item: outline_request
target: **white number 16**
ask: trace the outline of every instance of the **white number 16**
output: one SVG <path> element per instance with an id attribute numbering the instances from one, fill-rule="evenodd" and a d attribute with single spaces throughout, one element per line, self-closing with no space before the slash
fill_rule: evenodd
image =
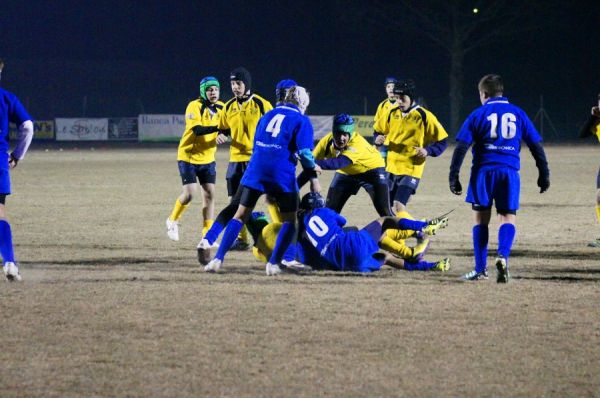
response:
<path id="1" fill-rule="evenodd" d="M 510 112 L 502 114 L 500 126 L 501 128 L 501 134 L 502 138 L 507 139 L 512 139 L 516 134 L 516 116 Z M 494 112 L 487 117 L 491 124 L 490 131 L 490 138 L 497 138 L 498 114 Z"/>

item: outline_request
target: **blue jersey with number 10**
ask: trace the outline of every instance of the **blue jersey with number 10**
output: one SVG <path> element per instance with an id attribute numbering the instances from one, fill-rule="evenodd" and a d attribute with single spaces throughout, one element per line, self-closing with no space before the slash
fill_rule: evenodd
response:
<path id="1" fill-rule="evenodd" d="M 313 128 L 308 117 L 304 115 L 294 105 L 286 104 L 277 107 L 264 115 L 259 121 L 255 135 L 253 152 L 247 169 L 242 179 L 241 184 L 263 192 L 299 192 L 296 180 L 296 167 L 297 161 L 296 152 L 303 149 L 313 150 Z"/>
<path id="2" fill-rule="evenodd" d="M 520 170 L 520 159 L 521 139 L 530 144 L 535 143 L 542 140 L 531 121 L 522 109 L 512 104 L 504 97 L 495 97 L 490 99 L 483 105 L 471 113 L 464 123 L 457 135 L 456 140 L 473 146 L 472 151 L 474 168 L 480 168 L 484 166 L 503 165 L 508 166 L 516 170 Z"/>

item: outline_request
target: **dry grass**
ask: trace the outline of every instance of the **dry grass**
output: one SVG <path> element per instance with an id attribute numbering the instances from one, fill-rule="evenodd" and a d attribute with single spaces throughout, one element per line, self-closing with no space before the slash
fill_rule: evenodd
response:
<path id="1" fill-rule="evenodd" d="M 450 153 L 429 162 L 421 187 L 409 206 L 416 217 L 428 217 L 455 208 L 449 227 L 436 237 L 429 258 L 451 256 L 454 265 L 448 274 L 405 272 L 386 269 L 370 276 L 324 273 L 267 278 L 249 253 L 230 253 L 222 275 L 203 274 L 194 257 L 200 223 L 200 202 L 194 202 L 184 216 L 179 243 L 167 240 L 163 224 L 180 189 L 174 149 L 33 151 L 13 174 L 14 193 L 7 202 L 24 281 L 20 284 L 1 283 L 2 347 L 0 354 L 0 396 L 175 396 L 282 396 L 370 396 L 555 396 L 600 396 L 600 311 L 600 251 L 584 245 L 599 234 L 594 208 L 598 147 L 549 147 L 553 186 L 547 194 L 539 195 L 535 186 L 536 170 L 526 148 L 523 152 L 522 202 L 511 266 L 513 277 L 509 285 L 498 285 L 492 280 L 471 284 L 460 283 L 456 277 L 472 268 L 470 207 L 446 189 Z M 362 226 L 376 217 L 366 193 L 352 198 L 343 213 L 353 224 Z M 219 151 L 218 209 L 226 202 L 223 180 L 227 153 Z M 491 223 L 491 257 L 496 246 L 497 223 Z M 469 158 L 463 168 L 462 181 L 466 183 Z"/>

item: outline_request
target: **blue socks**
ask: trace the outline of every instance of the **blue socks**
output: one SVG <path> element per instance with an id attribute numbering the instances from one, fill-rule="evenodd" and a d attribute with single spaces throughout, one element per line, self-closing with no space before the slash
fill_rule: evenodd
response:
<path id="1" fill-rule="evenodd" d="M 404 263 L 404 269 L 408 271 L 425 271 L 431 269 L 435 267 L 436 263 L 423 261 L 415 262 L 409 262 L 405 260 Z"/>
<path id="2" fill-rule="evenodd" d="M 0 220 L 0 255 L 2 256 L 3 262 L 15 262 L 14 255 L 12 240 L 12 236 L 10 224 L 5 220 Z"/>
<path id="3" fill-rule="evenodd" d="M 284 222 L 278 234 L 274 249 L 269 260 L 270 264 L 279 264 L 283 258 L 284 254 L 290 245 L 293 241 L 296 234 L 296 227 L 295 223 L 291 222 Z"/>
<path id="4" fill-rule="evenodd" d="M 243 222 L 233 219 L 228 222 L 220 245 L 215 256 L 219 260 L 223 261 L 225 255 L 229 250 L 237 238 L 237 237 L 243 226 Z M 217 223 L 215 222 L 211 228 L 211 232 Z M 208 231 L 207 234 L 208 237 Z"/>
<path id="5" fill-rule="evenodd" d="M 509 257 L 512 246 L 516 233 L 516 229 L 514 224 L 507 224 L 509 223 L 500 225 L 498 236 L 498 255 L 499 255 L 505 258 Z"/>
<path id="6" fill-rule="evenodd" d="M 413 220 L 406 218 L 401 218 L 399 222 L 398 223 L 398 228 L 404 230 L 410 230 L 419 231 L 428 225 L 427 222 L 415 220 Z"/>
<path id="7" fill-rule="evenodd" d="M 224 228 L 223 224 L 217 221 L 215 221 L 211 227 L 206 233 L 204 237 L 212 245 L 218 238 L 218 237 L 223 230 Z"/>
<path id="8" fill-rule="evenodd" d="M 488 225 L 483 224 L 479 224 L 474 226 L 472 230 L 474 252 L 475 264 L 475 271 L 480 273 L 486 270 L 487 264 L 488 244 L 489 236 L 489 232 Z"/>

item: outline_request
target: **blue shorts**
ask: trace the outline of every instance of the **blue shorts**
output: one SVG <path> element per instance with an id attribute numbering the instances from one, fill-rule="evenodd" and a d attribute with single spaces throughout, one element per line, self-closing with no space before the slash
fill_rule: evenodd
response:
<path id="1" fill-rule="evenodd" d="M 0 153 L 0 194 L 7 195 L 11 193 L 10 170 L 8 160 L 8 153 Z"/>
<path id="2" fill-rule="evenodd" d="M 324 255 L 325 259 L 336 267 L 339 271 L 360 272 L 366 273 L 379 270 L 383 264 L 384 259 L 383 256 L 376 256 L 376 259 L 373 255 L 379 251 L 377 243 L 365 229 L 360 231 L 353 231 L 341 233 L 331 243 Z"/>
<path id="3" fill-rule="evenodd" d="M 509 167 L 496 166 L 483 168 L 479 170 L 472 170 L 466 198 L 466 202 L 473 204 L 474 209 L 479 210 L 491 209 L 493 201 L 498 212 L 515 213 L 519 208 L 520 184 L 520 177 L 518 171 Z"/>
<path id="4" fill-rule="evenodd" d="M 215 183 L 216 179 L 216 162 L 212 162 L 207 164 L 195 164 L 183 161 L 178 161 L 178 166 L 183 185 L 199 182 L 200 184 Z"/>

